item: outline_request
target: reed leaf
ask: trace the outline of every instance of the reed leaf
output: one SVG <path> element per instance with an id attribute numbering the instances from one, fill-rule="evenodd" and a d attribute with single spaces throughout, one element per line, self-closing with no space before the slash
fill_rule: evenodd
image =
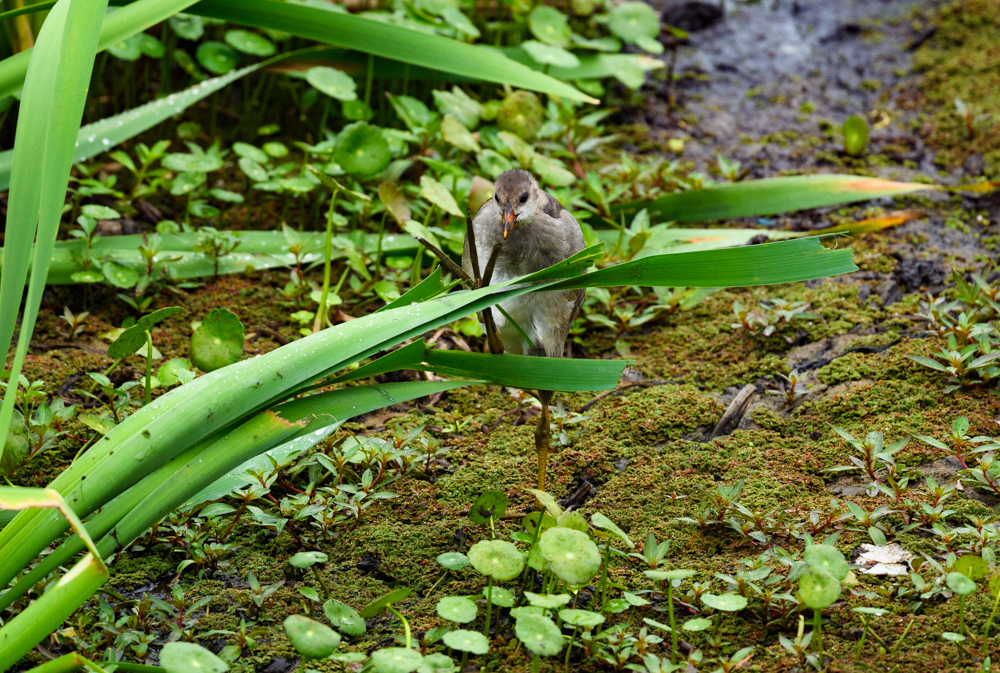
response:
<path id="1" fill-rule="evenodd" d="M 34 327 L 65 199 L 75 144 L 97 48 L 98 29 L 107 7 L 107 0 L 60 0 L 50 13 L 39 34 L 26 76 L 16 132 L 5 234 L 5 263 L 0 285 L 0 354 L 9 350 L 30 262 L 31 274 L 16 351 L 11 367 L 10 382 L 17 382 Z M 14 406 L 17 385 L 8 385 L 0 413 L 0 437 L 6 437 Z M 4 449 L 0 444 L 0 459 Z"/>
<path id="2" fill-rule="evenodd" d="M 645 207 L 654 221 L 669 221 L 688 222 L 774 214 L 868 200 L 881 197 L 903 195 L 923 190 L 941 189 L 934 185 L 898 182 L 876 178 L 834 174 L 770 178 L 709 187 L 702 189 L 672 193 L 655 199 L 621 203 L 610 208 L 614 221 L 630 217 Z"/>
<path id="3" fill-rule="evenodd" d="M 261 356 L 212 372 L 153 401 L 116 426 L 108 435 L 53 481 L 50 487 L 60 491 L 79 515 L 87 516 L 196 443 L 224 432 L 248 416 L 273 407 L 305 387 L 373 354 L 506 299 L 528 292 L 564 287 L 593 287 L 622 284 L 726 287 L 798 280 L 854 271 L 849 249 L 825 250 L 817 239 L 804 239 L 728 250 L 724 260 L 712 260 L 713 253 L 698 252 L 662 255 L 583 275 L 600 253 L 593 247 L 541 272 L 477 290 L 452 293 L 436 299 L 370 315 L 328 329 Z M 0 532 L 0 587 L 5 585 L 66 527 L 58 517 L 35 511 L 21 513 Z M 559 389 L 562 381 L 552 380 L 546 388 Z"/>

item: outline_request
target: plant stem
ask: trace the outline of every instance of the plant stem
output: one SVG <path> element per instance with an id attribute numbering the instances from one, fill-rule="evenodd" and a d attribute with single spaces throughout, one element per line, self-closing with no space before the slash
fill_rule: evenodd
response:
<path id="1" fill-rule="evenodd" d="M 407 649 L 412 649 L 412 636 L 409 624 L 405 618 L 391 605 L 386 608 L 393 613 L 402 623 L 404 627 L 405 645 Z"/>
<path id="2" fill-rule="evenodd" d="M 325 582 L 322 578 L 317 569 L 315 565 L 311 566 L 311 567 L 315 577 L 321 588 L 325 599 L 328 600 L 330 599 L 330 594 L 327 586 Z"/>
<path id="3" fill-rule="evenodd" d="M 152 345 L 150 331 L 145 331 L 147 346 L 146 368 L 145 375 L 145 389 L 144 406 L 151 404 L 151 382 L 152 360 Z"/>
<path id="4" fill-rule="evenodd" d="M 539 673 L 540 669 L 540 655 L 536 654 L 532 660 L 531 669 L 531 673 Z"/>
<path id="5" fill-rule="evenodd" d="M 998 608 L 1000 605 L 1000 591 L 998 591 L 994 601 L 994 605 L 989 617 L 983 633 L 983 654 L 984 658 L 988 656 L 989 634 L 990 629 Z"/>
<path id="6" fill-rule="evenodd" d="M 569 664 L 572 648 L 572 643 L 574 642 L 579 629 L 579 628 L 575 626 L 573 634 L 571 638 L 567 644 L 566 650 L 566 654 L 564 662 L 564 667 L 565 673 L 569 673 Z"/>
<path id="7" fill-rule="evenodd" d="M 607 582 L 608 566 L 610 561 L 611 549 L 610 544 L 606 544 L 604 561 L 601 579 L 600 581 L 601 607 L 603 608 L 607 603 L 607 595 L 608 591 Z"/>
<path id="8" fill-rule="evenodd" d="M 327 302 L 329 293 L 331 269 L 333 214 L 334 215 L 337 190 L 332 191 L 331 200 L 328 212 L 326 234 L 324 249 L 324 276 L 323 287 L 319 307 L 316 314 L 313 327 L 313 332 L 316 333 L 323 329 L 326 318 L 327 310 Z"/>
<path id="9" fill-rule="evenodd" d="M 867 636 L 869 628 L 869 622 L 862 616 L 861 618 L 863 626 L 863 632 L 861 637 L 856 651 L 856 655 L 855 660 L 858 661 L 860 660 L 861 652 Z"/>
<path id="10" fill-rule="evenodd" d="M 911 619 L 903 633 L 898 640 L 897 640 L 889 654 L 890 657 L 893 657 L 907 636 L 915 622 L 915 620 Z M 872 632 L 874 637 L 874 632 Z"/>
<path id="11" fill-rule="evenodd" d="M 484 636 L 489 637 L 490 624 L 491 620 L 492 594 L 493 578 L 488 576 L 487 599 L 487 603 L 484 627 Z"/>
<path id="12" fill-rule="evenodd" d="M 959 633 L 966 636 L 966 628 L 964 620 L 964 595 L 959 595 L 960 611 L 960 618 Z"/>
<path id="13" fill-rule="evenodd" d="M 364 101 L 366 105 L 370 105 L 370 101 L 373 78 L 374 55 L 369 53 L 368 57 L 367 70 L 365 88 Z"/>
<path id="14" fill-rule="evenodd" d="M 823 664 L 822 631 L 821 633 L 822 621 L 821 611 L 818 609 L 814 609 L 814 629 L 816 644 L 816 651 L 819 658 L 820 667 L 822 668 Z"/>
<path id="15" fill-rule="evenodd" d="M 671 633 L 672 652 L 671 655 L 671 664 L 676 664 L 678 652 L 678 638 L 676 628 L 673 602 L 672 597 L 672 581 L 667 579 L 667 589 L 668 609 L 669 621 Z"/>

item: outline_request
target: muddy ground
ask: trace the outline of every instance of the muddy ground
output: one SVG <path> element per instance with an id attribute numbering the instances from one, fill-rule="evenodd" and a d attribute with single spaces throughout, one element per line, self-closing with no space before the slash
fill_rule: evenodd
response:
<path id="1" fill-rule="evenodd" d="M 753 512 L 788 510 L 790 519 L 808 521 L 810 511 L 829 512 L 834 496 L 870 510 L 893 502 L 884 496 L 869 498 L 856 478 L 833 479 L 823 469 L 847 463 L 848 449 L 831 424 L 857 435 L 880 429 L 890 441 L 915 433 L 943 437 L 958 416 L 968 416 L 972 435 L 1000 435 L 1000 399 L 995 388 L 943 393 L 944 377 L 905 358 L 910 354 L 926 355 L 943 344 L 917 316 L 921 300 L 946 290 L 952 270 L 979 272 L 994 259 L 1000 236 L 1000 198 L 932 194 L 728 224 L 808 230 L 905 208 L 924 209 L 926 216 L 882 232 L 860 235 L 851 242 L 860 271 L 848 277 L 748 291 L 718 291 L 692 310 L 620 335 L 636 365 L 619 390 L 606 396 L 560 395 L 559 402 L 588 416 L 549 461 L 550 491 L 587 515 L 602 511 L 639 542 L 650 532 L 671 542 L 666 567 L 692 568 L 720 594 L 726 587 L 714 574 L 734 574 L 742 560 L 755 558 L 765 549 L 730 529 L 677 520 L 697 517 L 706 493 L 745 479 L 741 503 Z M 981 118 L 978 136 L 963 141 L 964 125 L 955 121 L 949 88 L 962 85 L 946 74 L 972 41 L 962 31 L 1000 33 L 996 3 L 968 2 L 941 9 L 934 2 L 727 2 L 724 17 L 689 2 L 664 5 L 669 20 L 692 33 L 675 62 L 681 80 L 670 88 L 654 81 L 644 106 L 621 113 L 626 151 L 661 152 L 669 138 L 683 138 L 689 169 L 713 172 L 717 153 L 742 162 L 752 178 L 815 172 L 845 172 L 948 184 L 998 177 L 991 117 Z M 489 532 L 465 518 L 471 501 L 486 489 L 504 490 L 518 512 L 530 508 L 535 466 L 532 414 L 501 388 L 487 387 L 449 392 L 431 405 L 402 405 L 349 424 L 352 432 L 393 434 L 421 426 L 447 450 L 433 475 L 393 483 L 399 498 L 370 509 L 356 529 L 317 547 L 331 556 L 323 572 L 335 597 L 358 608 L 389 589 L 409 585 L 415 592 L 401 607 L 419 634 L 439 623 L 434 606 L 439 596 L 478 593 L 483 582 L 471 569 L 444 575 L 433 559 L 444 551 L 462 551 Z M 859 586 L 829 611 L 824 638 L 833 671 L 981 671 L 982 664 L 940 636 L 957 629 L 958 601 L 932 598 L 915 610 L 898 592 L 910 579 L 859 576 Z M 181 579 L 186 595 L 215 597 L 195 630 L 233 629 L 253 612 L 245 575 L 251 570 L 263 584 L 285 582 L 258 623 L 267 631 L 232 670 L 282 673 L 296 669 L 298 659 L 282 632 L 279 620 L 302 603 L 298 590 L 309 578 L 289 572 L 286 560 L 299 549 L 288 535 L 275 538 L 257 526 L 239 525 L 234 546 L 209 580 Z M 282 273 L 224 277 L 191 292 L 183 302 L 189 318 L 170 321 L 154 337 L 165 357 L 186 356 L 190 317 L 222 304 L 236 306 L 249 333 L 246 355 L 268 351 L 296 334 L 279 307 Z M 86 338 L 68 348 L 56 314 L 78 298 L 70 288 L 50 291 L 25 373 L 57 390 L 80 373 L 108 366 L 96 336 L 118 324 L 128 313 L 120 302 L 107 310 L 95 301 Z M 778 634 L 794 637 L 795 619 L 766 622 L 758 609 L 722 621 L 722 644 L 709 645 L 700 633 L 688 638 L 712 657 L 756 644 L 755 655 L 742 671 L 805 670 L 778 642 Z M 165 595 L 179 561 L 152 547 L 126 553 L 116 560 L 111 588 L 126 596 Z M 817 320 L 799 320 L 772 337 L 752 336 L 732 327 L 734 299 L 747 304 L 774 298 L 807 302 Z M 914 440 L 896 458 L 916 478 L 931 473 L 942 483 L 953 482 L 960 465 L 940 450 Z M 876 630 L 891 647 L 912 619 L 914 624 L 895 654 L 881 655 L 871 646 L 854 662 L 861 627 L 851 607 L 885 608 Z M 853 113 L 871 115 L 873 152 L 857 160 L 842 154 L 838 126 Z M 996 499 L 969 486 L 949 501 L 951 526 L 964 525 L 969 517 L 992 517 Z M 489 671 L 527 670 L 528 660 L 512 641 L 511 622 L 503 613 Z M 15 476 L 15 484 L 42 486 L 80 446 L 70 441 Z M 759 393 L 734 432 L 706 441 L 737 392 L 750 383 Z M 369 634 L 350 643 L 361 652 L 389 644 L 400 625 L 384 615 L 369 622 Z M 590 329 L 579 339 L 578 353 L 617 358 L 614 335 Z M 943 557 L 935 536 L 921 528 L 889 538 L 908 549 Z M 979 591 L 968 600 L 967 621 L 978 633 L 993 606 L 988 592 Z M 650 588 L 635 560 L 622 560 L 613 579 L 632 588 Z M 786 405 L 778 375 L 801 371 L 807 394 Z M 843 531 L 837 546 L 848 554 L 870 540 L 863 528 Z M 967 101 L 982 111 L 995 92 L 985 89 Z M 217 650 L 231 639 L 214 635 L 200 642 Z M 521 529 L 513 519 L 499 524 L 499 537 Z M 311 662 L 316 671 L 342 670 L 343 664 Z M 612 670 L 592 659 L 573 670 Z M 969 73 L 988 67 L 966 53 Z M 664 620 L 659 603 L 642 616 Z M 120 375 L 139 377 L 138 361 Z M 929 498 L 920 486 L 911 497 Z"/>

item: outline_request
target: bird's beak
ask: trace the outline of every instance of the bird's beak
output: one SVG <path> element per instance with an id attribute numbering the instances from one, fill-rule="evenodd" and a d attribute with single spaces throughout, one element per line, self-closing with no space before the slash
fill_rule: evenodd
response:
<path id="1" fill-rule="evenodd" d="M 506 239 L 515 221 L 515 214 L 514 210 L 509 203 L 505 203 L 503 211 L 503 238 Z"/>

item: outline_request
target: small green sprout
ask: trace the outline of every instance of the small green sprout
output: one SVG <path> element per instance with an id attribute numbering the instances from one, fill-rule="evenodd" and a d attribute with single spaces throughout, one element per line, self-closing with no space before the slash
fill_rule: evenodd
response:
<path id="1" fill-rule="evenodd" d="M 523 568 L 524 560 L 521 554 L 513 544 L 505 541 L 495 540 L 491 541 L 480 541 L 470 548 L 468 556 L 474 568 L 479 572 L 488 577 L 487 594 L 487 605 L 484 629 L 484 635 L 488 636 L 489 632 L 491 612 L 493 597 L 492 590 L 494 581 L 506 581 L 518 576 Z"/>
<path id="2" fill-rule="evenodd" d="M 303 569 L 310 568 L 322 590 L 324 599 L 330 600 L 330 596 L 328 588 L 321 575 L 319 574 L 317 566 L 327 562 L 329 558 L 327 554 L 320 552 L 311 551 L 309 552 L 300 552 L 291 557 L 289 564 L 296 568 Z"/>
<path id="3" fill-rule="evenodd" d="M 965 635 L 967 631 L 964 618 L 965 604 L 965 596 L 974 592 L 976 588 L 975 582 L 966 575 L 959 572 L 950 572 L 946 578 L 946 584 L 953 592 L 959 596 L 960 613 L 959 614 L 959 633 Z"/>
<path id="4" fill-rule="evenodd" d="M 859 615 L 863 626 L 863 631 L 857 647 L 855 660 L 859 661 L 866 638 L 870 631 L 870 620 L 866 617 L 880 617 L 887 613 L 887 610 L 869 607 L 858 607 L 851 610 Z M 888 651 L 881 639 L 873 632 L 871 632 L 873 637 Z"/>
<path id="5" fill-rule="evenodd" d="M 841 591 L 841 581 L 847 577 L 848 565 L 842 554 L 831 545 L 812 545 L 806 548 L 803 558 L 809 567 L 799 579 L 799 593 L 804 603 L 814 611 L 814 629 L 817 655 L 821 663 L 823 659 L 822 636 L 822 609 L 830 606 L 838 599 Z"/>
<path id="6" fill-rule="evenodd" d="M 864 118 L 858 115 L 852 115 L 845 122 L 843 126 L 844 148 L 845 153 L 853 157 L 859 157 L 863 155 L 867 145 L 869 132 L 867 123 Z"/>
<path id="7" fill-rule="evenodd" d="M 661 583 L 661 587 L 665 587 L 667 596 L 668 612 L 672 644 L 672 651 L 671 664 L 676 663 L 678 654 L 678 638 L 677 634 L 672 593 L 675 581 L 678 587 L 682 581 L 694 576 L 696 572 L 692 570 L 682 569 L 677 569 L 669 571 L 651 570 L 644 571 L 644 576 Z M 704 600 L 709 597 L 716 598 L 710 594 L 705 594 L 702 598 L 703 602 L 710 607 L 716 606 Z"/>

